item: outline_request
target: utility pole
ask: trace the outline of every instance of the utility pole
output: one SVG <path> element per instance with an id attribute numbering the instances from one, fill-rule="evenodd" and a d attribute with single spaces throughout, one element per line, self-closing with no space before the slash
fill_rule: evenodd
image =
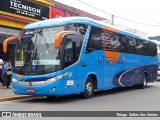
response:
<path id="1" fill-rule="evenodd" d="M 111 25 L 114 25 L 114 15 L 111 15 Z"/>

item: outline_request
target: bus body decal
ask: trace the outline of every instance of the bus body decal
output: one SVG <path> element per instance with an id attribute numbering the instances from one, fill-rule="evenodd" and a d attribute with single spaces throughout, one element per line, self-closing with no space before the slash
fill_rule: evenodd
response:
<path id="1" fill-rule="evenodd" d="M 107 58 L 111 65 L 112 64 L 113 64 L 117 62 L 119 58 L 120 54 L 120 52 L 107 51 L 103 51 L 105 52 L 106 59 Z"/>
<path id="2" fill-rule="evenodd" d="M 157 69 L 157 65 L 148 65 L 146 66 L 142 66 L 133 68 L 123 71 L 116 75 L 113 79 L 113 84 L 119 87 L 124 87 L 130 85 L 136 84 L 140 84 L 143 76 L 141 75 L 143 75 L 142 72 L 145 71 L 147 72 L 148 78 L 150 81 L 147 82 L 155 82 L 153 81 L 157 79 L 152 76 L 156 76 L 157 75 L 153 75 L 156 73 Z"/>

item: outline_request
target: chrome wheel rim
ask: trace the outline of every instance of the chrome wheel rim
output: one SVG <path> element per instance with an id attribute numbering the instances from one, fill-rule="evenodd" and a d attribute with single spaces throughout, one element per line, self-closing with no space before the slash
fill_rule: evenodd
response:
<path id="1" fill-rule="evenodd" d="M 144 86 L 146 86 L 147 82 L 146 78 L 145 76 L 143 82 Z"/>
<path id="2" fill-rule="evenodd" d="M 89 95 L 91 95 L 93 91 L 93 87 L 92 83 L 88 82 L 86 85 L 86 93 Z"/>

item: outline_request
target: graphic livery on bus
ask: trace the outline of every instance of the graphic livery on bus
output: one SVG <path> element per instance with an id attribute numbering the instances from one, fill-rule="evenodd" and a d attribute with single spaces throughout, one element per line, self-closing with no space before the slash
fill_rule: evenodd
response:
<path id="1" fill-rule="evenodd" d="M 15 53 L 15 64 L 12 76 L 12 80 L 13 90 L 15 94 L 32 95 L 39 95 L 51 97 L 52 96 L 57 96 L 73 94 L 82 94 L 85 98 L 89 98 L 93 96 L 95 90 L 100 90 L 119 87 L 123 87 L 136 85 L 142 88 L 146 87 L 147 83 L 156 81 L 157 75 L 157 71 L 158 65 L 156 44 L 148 40 L 129 33 L 109 27 L 98 21 L 84 17 L 68 17 L 64 18 L 59 18 L 42 21 L 29 24 L 24 27 L 18 38 Z"/>

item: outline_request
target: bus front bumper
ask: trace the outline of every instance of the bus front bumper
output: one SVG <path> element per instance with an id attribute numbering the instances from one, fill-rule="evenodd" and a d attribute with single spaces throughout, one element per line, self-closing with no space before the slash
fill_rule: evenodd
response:
<path id="1" fill-rule="evenodd" d="M 13 93 L 14 92 L 15 94 L 24 95 L 31 95 L 46 96 L 54 96 L 61 95 L 64 88 L 62 88 L 61 81 L 58 81 L 51 84 L 48 84 L 40 86 L 34 86 L 34 85 L 32 86 L 31 84 L 27 86 L 16 84 L 18 83 L 12 82 Z"/>

